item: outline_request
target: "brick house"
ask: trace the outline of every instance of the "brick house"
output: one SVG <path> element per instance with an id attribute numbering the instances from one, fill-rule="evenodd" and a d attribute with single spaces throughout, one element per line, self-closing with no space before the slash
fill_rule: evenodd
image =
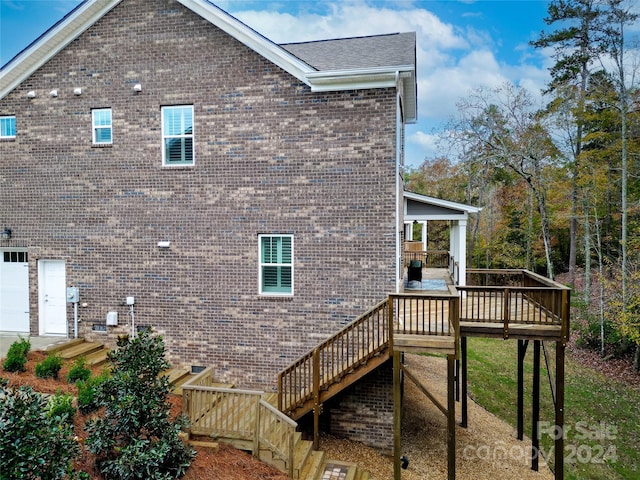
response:
<path id="1" fill-rule="evenodd" d="M 0 70 L 0 326 L 0 330 L 75 336 L 74 304 L 66 301 L 67 287 L 79 288 L 77 335 L 113 345 L 118 334 L 149 326 L 164 336 L 170 361 L 186 368 L 213 364 L 218 378 L 244 386 L 275 389 L 276 372 L 402 285 L 403 270 L 401 259 L 405 203 L 402 180 L 404 125 L 416 120 L 415 34 L 409 33 L 277 45 L 205 0 L 86 0 Z"/>

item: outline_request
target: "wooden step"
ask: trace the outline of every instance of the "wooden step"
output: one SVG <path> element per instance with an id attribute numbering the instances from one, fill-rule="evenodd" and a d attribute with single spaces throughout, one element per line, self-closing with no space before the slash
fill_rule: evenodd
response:
<path id="1" fill-rule="evenodd" d="M 313 442 L 305 440 L 300 440 L 295 444 L 294 451 L 294 471 L 293 469 L 294 478 L 301 478 L 300 475 L 305 464 L 309 456 L 313 450 Z"/>
<path id="2" fill-rule="evenodd" d="M 304 480 L 317 480 L 322 472 L 324 465 L 325 453 L 322 451 L 312 451 L 308 457 L 302 470 L 299 479 Z"/>
<path id="3" fill-rule="evenodd" d="M 49 346 L 44 350 L 49 353 L 57 353 L 62 350 L 70 348 L 79 344 L 84 343 L 84 338 L 78 338 L 76 339 L 72 339 L 67 341 L 63 343 L 57 343 Z"/>
<path id="4" fill-rule="evenodd" d="M 106 363 L 108 359 L 107 357 L 110 350 L 106 348 L 101 348 L 103 349 L 98 350 L 85 356 L 85 360 L 88 366 L 98 366 L 102 365 Z"/>
<path id="5" fill-rule="evenodd" d="M 191 374 L 188 370 L 179 368 L 171 368 L 160 373 L 160 375 L 164 375 L 168 377 L 170 384 L 174 385 L 182 380 L 181 384 L 185 382 Z"/>
<path id="6" fill-rule="evenodd" d="M 167 375 L 169 378 L 169 382 L 172 387 L 171 393 L 178 395 L 182 395 L 182 385 L 193 377 L 189 370 L 183 369 L 172 369 L 162 372 L 163 375 Z"/>
<path id="7" fill-rule="evenodd" d="M 92 342 L 83 342 L 64 349 L 58 352 L 63 359 L 68 360 L 72 360 L 82 356 L 85 356 L 102 349 L 104 349 L 104 345 L 102 343 Z"/>

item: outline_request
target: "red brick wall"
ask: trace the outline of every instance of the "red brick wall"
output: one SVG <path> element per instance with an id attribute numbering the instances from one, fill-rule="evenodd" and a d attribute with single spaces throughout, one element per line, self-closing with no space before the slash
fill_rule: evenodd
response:
<path id="1" fill-rule="evenodd" d="M 29 247 L 32 333 L 38 333 L 37 265 L 38 259 L 66 259 L 67 284 L 81 288 L 81 336 L 113 341 L 115 334 L 128 331 L 127 296 L 135 296 L 136 324 L 151 325 L 165 336 L 171 362 L 177 365 L 215 365 L 216 377 L 242 385 L 274 388 L 278 370 L 394 290 L 395 220 L 395 89 L 313 93 L 305 85 L 174 1 L 125 0 L 0 101 L 0 115 L 17 115 L 17 140 L 0 143 L 0 220 L 15 231 L 9 244 Z M 295 295 L 289 299 L 258 296 L 258 238 L 259 233 L 294 234 Z M 162 167 L 160 111 L 161 105 L 194 104 L 195 166 L 187 168 Z M 91 145 L 91 108 L 113 108 L 113 146 L 99 148 Z M 91 332 L 92 323 L 104 324 L 109 310 L 119 311 L 121 328 L 109 328 L 109 335 Z M 168 251 L 156 247 L 159 240 L 172 241 Z M 140 82 L 143 91 L 135 94 L 132 86 Z M 34 100 L 25 96 L 30 89 L 38 93 Z M 80 96 L 72 95 L 75 87 L 83 88 Z M 57 88 L 57 99 L 47 94 Z"/>

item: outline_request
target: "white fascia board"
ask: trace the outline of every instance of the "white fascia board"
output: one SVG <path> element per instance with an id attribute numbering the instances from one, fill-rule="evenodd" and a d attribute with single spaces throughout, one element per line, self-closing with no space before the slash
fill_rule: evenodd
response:
<path id="1" fill-rule="evenodd" d="M 476 207 L 455 202 L 445 200 L 405 191 L 404 194 L 405 199 L 410 199 L 421 203 L 425 203 L 452 209 L 457 210 L 461 210 L 468 213 L 478 213 L 483 209 L 480 207 Z"/>
<path id="2" fill-rule="evenodd" d="M 82 4 L 68 17 L 53 27 L 34 43 L 11 60 L 0 72 L 0 98 L 4 98 L 23 81 L 27 78 L 114 7 L 119 4 L 121 0 L 91 0 Z"/>
<path id="3" fill-rule="evenodd" d="M 299 59 L 237 19 L 206 0 L 177 0 L 183 5 L 202 17 L 276 65 L 308 85 L 310 85 L 306 78 L 307 74 L 316 70 Z"/>
<path id="4" fill-rule="evenodd" d="M 402 77 L 413 74 L 414 66 L 399 66 L 397 67 L 384 67 L 365 69 L 358 69 L 327 71 L 316 71 L 308 73 L 306 76 L 311 86 L 312 91 L 316 92 L 357 89 L 370 88 L 381 88 L 396 87 L 398 75 Z"/>

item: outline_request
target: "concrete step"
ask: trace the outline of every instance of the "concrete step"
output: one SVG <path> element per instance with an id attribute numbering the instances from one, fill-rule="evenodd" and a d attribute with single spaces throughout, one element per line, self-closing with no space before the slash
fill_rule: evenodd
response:
<path id="1" fill-rule="evenodd" d="M 332 460 L 327 460 L 323 467 L 322 473 L 318 480 L 332 480 L 336 479 L 345 480 L 355 480 L 359 470 L 356 464 L 347 462 Z"/>

